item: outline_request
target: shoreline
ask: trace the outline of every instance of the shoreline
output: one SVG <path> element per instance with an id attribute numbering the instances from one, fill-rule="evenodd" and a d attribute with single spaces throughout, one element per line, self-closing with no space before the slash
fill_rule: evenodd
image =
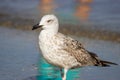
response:
<path id="1" fill-rule="evenodd" d="M 92 29 L 88 29 L 88 25 L 86 28 L 86 25 L 82 25 L 66 24 L 60 24 L 61 28 L 60 26 L 60 32 L 61 32 L 68 35 L 74 35 L 78 37 L 86 37 L 96 39 L 105 40 L 117 42 L 120 42 L 120 34 L 119 32 L 115 32 L 104 30 Z M 0 26 L 4 26 L 9 28 L 13 28 L 23 30 L 31 30 L 33 25 L 36 24 L 35 20 L 31 19 L 24 18 L 18 17 L 14 16 L 16 17 L 9 16 L 11 15 L 4 14 L 0 14 L 0 19 L 1 17 L 0 22 Z M 92 28 L 91 24 L 90 27 L 91 28 Z"/>

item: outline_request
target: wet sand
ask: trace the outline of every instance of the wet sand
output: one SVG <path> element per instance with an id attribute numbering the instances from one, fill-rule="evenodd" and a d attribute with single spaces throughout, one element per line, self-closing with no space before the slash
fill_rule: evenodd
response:
<path id="1" fill-rule="evenodd" d="M 38 61 L 39 57 L 39 52 L 37 51 L 35 39 L 34 34 L 34 32 L 32 33 L 28 31 L 25 32 L 23 31 L 13 29 L 5 28 L 0 28 L 0 43 L 1 41 L 0 46 L 0 80 L 21 80 L 27 77 L 37 75 L 36 65 Z"/>
<path id="2" fill-rule="evenodd" d="M 39 80 L 44 79 L 44 80 L 48 80 L 48 75 L 44 75 L 44 74 L 49 73 L 53 73 L 50 75 L 55 75 L 53 74 L 57 75 L 55 76 L 52 76 L 51 80 L 55 79 L 55 80 L 60 80 L 59 70 L 57 70 L 47 63 L 41 60 L 39 52 L 38 43 L 37 41 L 38 37 L 38 33 L 34 32 L 36 31 L 31 31 L 19 30 L 8 28 L 0 27 L 0 67 L 0 80 L 24 80 L 22 79 L 29 80 Z M 73 36 L 72 37 L 82 42 L 86 49 L 87 49 L 90 51 L 97 53 L 99 57 L 105 60 L 111 61 L 120 64 L 120 43 L 116 42 L 107 41 L 91 39 L 83 37 L 79 37 Z M 75 70 L 68 73 L 68 78 L 72 80 L 119 80 L 120 78 L 119 73 L 120 75 L 120 66 L 113 66 L 111 67 L 106 68 L 108 67 L 103 68 L 97 67 L 87 67 Z M 42 76 L 43 74 L 45 78 L 46 77 L 45 79 L 42 77 L 41 79 L 41 74 Z M 77 75 L 76 76 L 72 77 L 73 75 Z M 58 79 L 56 76 L 58 76 L 59 76 Z M 52 68 L 51 70 L 50 72 L 50 68 Z M 58 73 L 55 72 L 58 71 Z M 32 77 L 33 76 L 35 77 Z M 56 79 L 55 78 L 56 77 Z"/>
<path id="3" fill-rule="evenodd" d="M 105 30 L 104 29 L 102 30 L 96 29 L 98 28 L 91 25 L 89 25 L 89 27 L 85 25 L 81 25 L 67 24 L 60 24 L 60 32 L 65 33 L 63 34 L 74 35 L 80 37 L 80 36 L 85 37 L 96 39 L 112 41 L 116 42 L 120 42 L 120 32 L 116 31 L 118 32 L 114 31 L 116 32 Z M 37 24 L 38 21 L 35 22 L 34 20 L 30 19 L 25 19 L 18 17 L 14 17 L 12 18 L 9 16 L 6 17 L 6 14 L 4 18 L 3 15 L 0 20 L 0 25 L 3 26 L 10 28 L 13 28 L 22 30 L 26 30 L 30 31 L 31 30 L 33 25 Z"/>

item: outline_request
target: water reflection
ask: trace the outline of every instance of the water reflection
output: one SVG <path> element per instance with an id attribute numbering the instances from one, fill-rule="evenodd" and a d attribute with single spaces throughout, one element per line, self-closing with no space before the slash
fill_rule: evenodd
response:
<path id="1" fill-rule="evenodd" d="M 38 63 L 38 75 L 37 76 L 33 76 L 26 79 L 23 80 L 62 80 L 61 73 L 60 74 L 60 69 L 59 68 L 47 63 L 41 56 Z M 72 69 L 74 70 L 69 70 L 67 74 L 67 80 L 79 80 L 80 78 L 80 74 L 79 76 L 80 72 L 80 69 Z"/>
<path id="2" fill-rule="evenodd" d="M 40 58 L 38 66 L 38 71 L 40 76 L 38 76 L 37 75 L 36 80 L 62 80 L 59 68 L 56 67 L 49 64 L 42 58 Z M 70 80 L 75 80 L 79 79 L 79 75 L 80 69 L 76 69 L 68 71 L 67 79 Z"/>
<path id="3" fill-rule="evenodd" d="M 76 16 L 81 20 L 85 20 L 84 21 L 88 19 L 91 9 L 90 4 L 91 2 L 92 4 L 93 0 L 77 0 L 77 4 L 78 3 L 76 8 L 75 15 Z"/>
<path id="4" fill-rule="evenodd" d="M 40 77 L 39 75 L 38 80 L 49 80 L 47 79 L 54 80 L 62 80 L 59 78 L 61 78 L 59 69 L 49 64 L 42 58 L 40 58 L 38 65 L 38 70 Z"/>

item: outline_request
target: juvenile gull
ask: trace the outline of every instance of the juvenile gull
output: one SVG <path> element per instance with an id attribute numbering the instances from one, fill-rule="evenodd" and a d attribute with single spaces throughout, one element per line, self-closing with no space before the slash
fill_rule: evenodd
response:
<path id="1" fill-rule="evenodd" d="M 65 36 L 65 35 L 58 32 L 59 26 L 58 20 L 56 16 L 54 15 L 47 15 L 43 16 L 39 24 L 33 26 L 32 30 L 36 29 L 41 27 L 42 29 L 41 33 L 40 31 L 39 40 L 39 45 L 43 56 L 47 62 L 56 66 L 60 67 L 60 69 L 64 68 L 64 74 L 62 76 L 62 80 L 66 80 L 66 75 L 68 70 L 71 69 L 72 69 L 85 66 L 109 66 L 109 64 L 117 65 L 118 64 L 106 61 L 100 60 L 97 55 L 93 53 L 86 50 L 81 43 L 76 40 L 72 39 L 71 37 Z"/>

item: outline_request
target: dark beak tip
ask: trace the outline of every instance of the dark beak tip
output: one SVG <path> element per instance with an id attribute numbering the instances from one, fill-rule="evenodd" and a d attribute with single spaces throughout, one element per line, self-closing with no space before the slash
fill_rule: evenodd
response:
<path id="1" fill-rule="evenodd" d="M 39 24 L 37 24 L 33 26 L 32 30 L 34 30 L 40 27 Z"/>
<path id="2" fill-rule="evenodd" d="M 33 26 L 32 30 L 34 30 L 38 28 L 40 28 L 44 25 L 42 25 L 37 24 Z"/>
<path id="3" fill-rule="evenodd" d="M 33 26 L 32 30 L 35 30 L 37 28 Z"/>
<path id="4" fill-rule="evenodd" d="M 34 28 L 31 29 L 34 30 Z"/>

